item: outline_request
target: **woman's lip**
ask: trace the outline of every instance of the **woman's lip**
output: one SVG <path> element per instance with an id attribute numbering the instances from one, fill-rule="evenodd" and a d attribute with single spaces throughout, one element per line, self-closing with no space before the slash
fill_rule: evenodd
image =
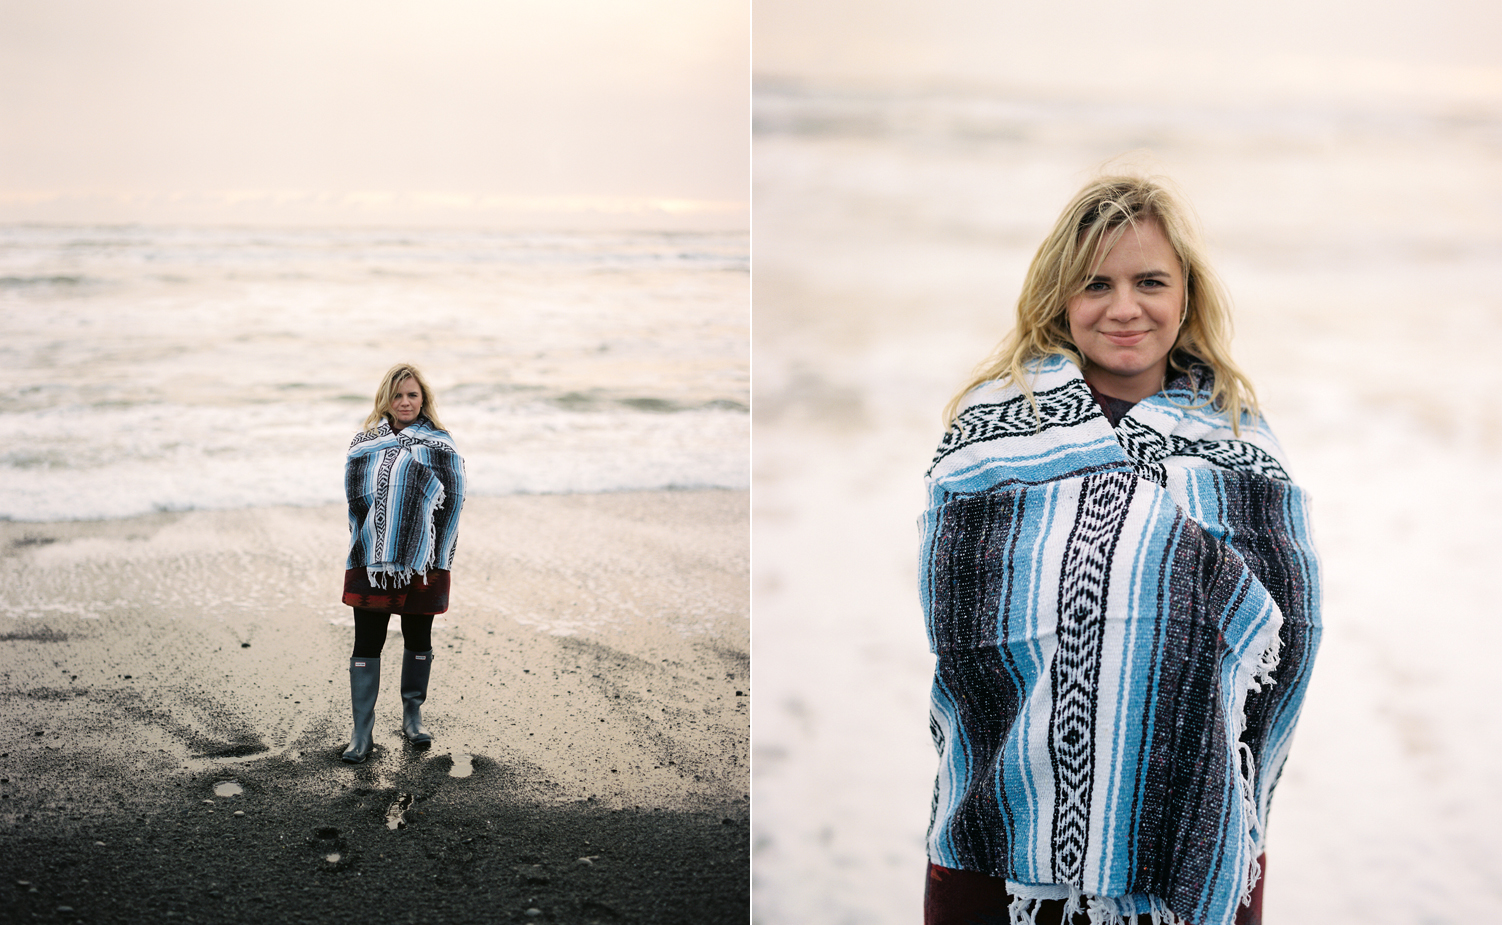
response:
<path id="1" fill-rule="evenodd" d="M 1130 346 L 1134 345 L 1147 336 L 1147 331 L 1137 331 L 1135 332 L 1101 332 L 1103 337 L 1104 336 L 1114 344 L 1122 346 Z"/>

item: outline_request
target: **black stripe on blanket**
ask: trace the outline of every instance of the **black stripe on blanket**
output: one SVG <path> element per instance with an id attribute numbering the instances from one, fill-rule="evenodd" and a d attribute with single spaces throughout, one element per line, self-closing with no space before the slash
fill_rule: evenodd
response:
<path id="1" fill-rule="evenodd" d="M 362 563 L 369 561 L 369 551 L 366 547 L 359 525 L 364 523 L 369 513 L 369 507 L 362 492 L 362 471 L 357 467 L 347 465 L 345 469 L 345 480 L 346 496 L 351 524 L 351 547 L 349 553 L 349 562 Z"/>
<path id="2" fill-rule="evenodd" d="M 1311 660 L 1315 644 L 1310 612 L 1312 576 L 1306 572 L 1300 552 L 1292 543 L 1293 529 L 1290 523 L 1291 486 L 1250 477 L 1229 476 L 1218 481 L 1224 521 L 1237 525 L 1228 542 L 1277 603 L 1284 617 L 1280 632 L 1279 663 L 1275 673 L 1278 685 L 1291 686 L 1312 668 Z M 1269 730 L 1279 723 L 1287 703 L 1270 687 L 1248 693 L 1245 711 L 1246 726 L 1242 739 L 1258 754 L 1263 754 Z"/>
<path id="3" fill-rule="evenodd" d="M 996 646 L 940 652 L 936 665 L 936 683 L 942 686 L 955 705 L 960 731 L 959 741 L 935 744 L 964 749 L 969 766 L 998 772 L 969 774 L 970 788 L 960 796 L 949 829 L 955 856 L 963 861 L 963 868 L 1001 877 L 1009 876 L 1010 841 L 1014 826 L 996 795 L 1006 787 L 997 758 L 1019 710 L 1019 688 L 1004 661 L 1004 655 Z M 937 796 L 930 819 L 930 837 L 937 817 Z"/>
<path id="4" fill-rule="evenodd" d="M 1140 758 L 1131 843 L 1136 849 L 1130 891 L 1162 895 L 1174 909 L 1198 908 L 1207 870 L 1213 879 L 1224 854 L 1219 839 L 1229 816 L 1242 812 L 1237 782 L 1227 778 L 1225 723 L 1218 698 L 1220 665 L 1227 649 L 1222 627 L 1211 619 L 1234 609 L 1244 591 L 1241 568 L 1224 546 L 1211 540 L 1198 525 L 1180 516 L 1175 525 L 1177 541 L 1168 582 L 1169 603 L 1166 621 L 1160 614 L 1158 638 L 1164 648 L 1152 661 L 1158 668 L 1151 700 L 1157 708 L 1141 716 L 1144 724 L 1151 723 L 1151 743 Z"/>
<path id="5" fill-rule="evenodd" d="M 1015 545 L 1021 532 L 1013 527 L 1024 496 L 1020 493 L 1001 492 L 956 497 L 944 505 L 933 552 L 930 559 L 934 571 L 931 576 L 933 635 L 936 650 L 996 645 L 998 641 L 998 612 L 1008 598 L 1007 589 L 1012 577 L 1010 569 L 1001 564 L 1015 562 Z"/>

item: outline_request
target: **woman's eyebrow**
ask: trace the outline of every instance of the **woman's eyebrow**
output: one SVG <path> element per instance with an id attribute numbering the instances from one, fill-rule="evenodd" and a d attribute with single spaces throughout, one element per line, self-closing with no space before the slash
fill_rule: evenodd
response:
<path id="1" fill-rule="evenodd" d="M 1138 280 L 1161 277 L 1170 278 L 1172 274 L 1165 270 L 1151 269 L 1134 274 L 1130 278 L 1134 280 Z M 1103 281 L 1109 281 L 1112 277 L 1108 274 L 1100 273 L 1096 273 L 1086 278 L 1086 282 Z"/>

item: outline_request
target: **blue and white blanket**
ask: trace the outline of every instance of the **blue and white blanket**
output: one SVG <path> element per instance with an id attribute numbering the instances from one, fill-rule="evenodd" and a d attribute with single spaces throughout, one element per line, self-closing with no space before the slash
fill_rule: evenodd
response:
<path id="1" fill-rule="evenodd" d="M 365 567 L 372 587 L 403 587 L 416 575 L 451 568 L 465 488 L 464 464 L 448 432 L 435 428 L 424 415 L 398 432 L 392 431 L 389 421 L 383 420 L 375 431 L 356 434 L 347 453 L 345 480 L 351 536 L 346 569 Z"/>
<path id="2" fill-rule="evenodd" d="M 1289 480 L 1278 444 L 1264 424 L 1248 420 L 1235 436 L 1224 414 L 1202 405 L 1184 377 L 1132 408 L 1114 432 L 1075 365 L 1057 356 L 1035 365 L 1036 412 L 1016 385 L 988 383 L 968 394 L 929 471 L 920 583 L 931 647 L 938 656 L 931 705 L 931 732 L 940 756 L 927 851 L 933 864 L 1007 878 L 1014 922 L 1028 921 L 1040 899 L 1064 899 L 1099 923 L 1142 912 L 1154 921 L 1228 925 L 1255 881 L 1271 793 L 1286 758 L 1320 635 L 1318 561 L 1310 538 L 1306 494 Z"/>

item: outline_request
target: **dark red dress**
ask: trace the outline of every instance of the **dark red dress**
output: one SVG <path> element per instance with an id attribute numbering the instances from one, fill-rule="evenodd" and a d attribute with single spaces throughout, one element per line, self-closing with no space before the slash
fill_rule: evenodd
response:
<path id="1" fill-rule="evenodd" d="M 976 872 L 945 868 L 929 863 L 924 902 L 924 925 L 1006 925 L 1011 921 L 1008 910 L 1012 897 L 1007 891 L 1005 879 Z M 1074 922 L 1065 923 L 1063 918 L 1064 900 L 1044 901 L 1036 917 L 1036 925 L 1084 925 L 1088 917 L 1082 913 L 1074 917 Z M 1238 906 L 1235 925 L 1261 925 L 1264 876 L 1258 880 L 1252 891 L 1250 906 Z M 1258 859 L 1265 876 L 1266 854 Z M 1140 915 L 1135 917 L 1140 924 L 1146 922 L 1150 916 Z"/>
<path id="2" fill-rule="evenodd" d="M 343 604 L 359 609 L 406 615 L 435 615 L 447 612 L 450 584 L 450 571 L 431 569 L 424 575 L 415 575 L 410 583 L 401 587 L 378 588 L 369 583 L 366 568 L 346 569 Z"/>

